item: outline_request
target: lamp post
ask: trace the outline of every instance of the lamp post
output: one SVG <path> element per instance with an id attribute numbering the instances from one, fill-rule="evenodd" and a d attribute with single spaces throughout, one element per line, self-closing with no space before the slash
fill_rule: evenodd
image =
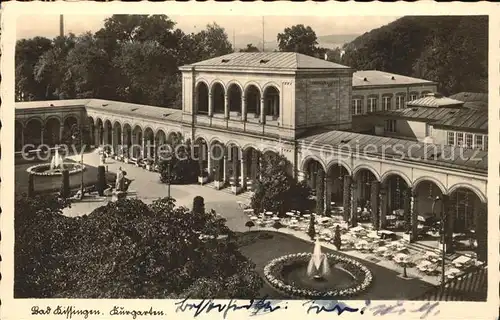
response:
<path id="1" fill-rule="evenodd" d="M 445 257 L 446 253 L 445 240 L 445 226 L 446 220 L 445 213 L 442 207 L 444 203 L 441 203 L 440 227 L 440 231 L 441 235 L 440 235 L 442 247 L 442 257 L 441 266 L 442 270 L 441 275 L 441 286 L 443 286 L 444 288 L 445 278 Z M 441 200 L 441 199 L 438 195 L 433 201 L 432 208 L 432 212 L 434 216 L 435 214 L 434 210 L 435 208 L 436 202 Z"/>
<path id="2" fill-rule="evenodd" d="M 84 194 L 84 172 L 83 168 L 84 162 L 83 156 L 84 158 L 84 152 L 83 135 L 83 128 L 76 128 L 74 133 L 72 136 L 73 141 L 77 140 L 76 139 L 79 134 L 81 151 L 81 157 L 80 162 L 82 166 L 81 175 L 81 181 L 80 190 L 81 198 L 83 198 Z"/>

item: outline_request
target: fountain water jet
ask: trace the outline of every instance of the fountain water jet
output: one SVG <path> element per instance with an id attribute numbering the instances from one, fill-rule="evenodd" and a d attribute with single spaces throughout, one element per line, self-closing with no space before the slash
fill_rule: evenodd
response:
<path id="1" fill-rule="evenodd" d="M 63 161 L 62 156 L 59 155 L 59 150 L 57 149 L 56 148 L 54 156 L 52 157 L 50 165 L 50 169 L 51 171 L 59 169 L 59 170 L 63 170 L 64 169 L 63 165 Z"/>
<path id="2" fill-rule="evenodd" d="M 321 252 L 321 245 L 318 240 L 316 240 L 313 252 L 307 268 L 307 275 L 317 280 L 321 280 L 330 273 L 330 269 L 328 261 L 327 256 Z"/>

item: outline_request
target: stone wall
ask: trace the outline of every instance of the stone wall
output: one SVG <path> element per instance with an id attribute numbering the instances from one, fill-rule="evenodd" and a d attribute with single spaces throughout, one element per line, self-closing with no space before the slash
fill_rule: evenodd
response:
<path id="1" fill-rule="evenodd" d="M 303 76 L 297 78 L 295 84 L 295 116 L 296 114 L 295 124 L 296 128 L 315 127 L 319 125 L 339 125 L 351 122 L 350 110 L 352 74 L 347 73 L 337 74 L 319 76 L 315 77 Z"/>

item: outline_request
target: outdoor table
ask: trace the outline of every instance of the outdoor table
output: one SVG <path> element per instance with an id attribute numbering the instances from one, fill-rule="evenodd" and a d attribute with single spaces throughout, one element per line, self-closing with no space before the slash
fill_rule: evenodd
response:
<path id="1" fill-rule="evenodd" d="M 255 216 L 253 216 L 249 219 L 254 220 L 258 220 L 259 218 Z"/>
<path id="2" fill-rule="evenodd" d="M 265 214 L 265 215 L 272 216 L 274 213 L 270 211 L 267 211 Z"/>
<path id="3" fill-rule="evenodd" d="M 399 253 L 395 255 L 393 259 L 398 263 L 409 263 L 409 256 L 407 254 Z"/>
<path id="4" fill-rule="evenodd" d="M 432 266 L 432 262 L 431 262 L 427 260 L 424 260 L 420 262 L 416 267 L 419 271 L 425 272 L 428 268 L 431 264 Z"/>
<path id="5" fill-rule="evenodd" d="M 445 272 L 445 276 L 446 276 L 451 279 L 456 277 L 461 271 L 459 269 L 453 268 L 451 268 Z"/>
<path id="6" fill-rule="evenodd" d="M 254 209 L 248 208 L 250 209 L 246 209 L 242 210 L 245 212 L 243 213 L 252 214 L 254 213 Z"/>
<path id="7" fill-rule="evenodd" d="M 309 214 L 304 214 L 303 217 L 306 218 L 310 218 L 311 215 Z"/>
<path id="8" fill-rule="evenodd" d="M 272 220 L 277 221 L 281 220 L 280 219 L 279 217 L 273 217 Z"/>
<path id="9" fill-rule="evenodd" d="M 285 214 L 288 216 L 294 216 L 294 213 L 292 212 L 286 212 Z"/>

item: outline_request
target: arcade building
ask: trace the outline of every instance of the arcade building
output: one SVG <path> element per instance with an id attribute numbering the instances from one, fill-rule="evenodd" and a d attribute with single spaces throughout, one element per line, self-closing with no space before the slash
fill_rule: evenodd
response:
<path id="1" fill-rule="evenodd" d="M 89 132 L 87 139 L 91 145 L 112 145 L 110 153 L 120 153 L 123 146 L 140 145 L 145 147 L 129 153 L 128 161 L 133 162 L 140 158 L 155 158 L 157 146 L 182 138 L 206 147 L 204 166 L 210 180 L 220 176 L 222 188 L 236 184 L 235 192 L 250 192 L 257 177 L 260 158 L 265 152 L 283 155 L 290 163 L 290 172 L 299 180 L 306 180 L 327 213 L 341 215 L 352 225 L 362 222 L 371 222 L 378 228 L 405 226 L 411 241 L 418 241 L 428 218 L 446 222 L 445 242 L 449 251 L 462 236 L 472 237 L 471 246 L 481 260 L 486 260 L 487 251 L 487 117 L 463 122 L 445 120 L 461 118 L 454 115 L 482 116 L 470 111 L 459 101 L 438 95 L 435 82 L 373 70 L 356 72 L 348 67 L 297 53 L 285 52 L 234 53 L 180 67 L 182 74 L 182 110 L 95 99 L 16 102 L 16 152 L 21 153 L 25 144 L 56 146 L 75 124 Z M 219 150 L 222 154 L 211 154 L 210 150 Z"/>

